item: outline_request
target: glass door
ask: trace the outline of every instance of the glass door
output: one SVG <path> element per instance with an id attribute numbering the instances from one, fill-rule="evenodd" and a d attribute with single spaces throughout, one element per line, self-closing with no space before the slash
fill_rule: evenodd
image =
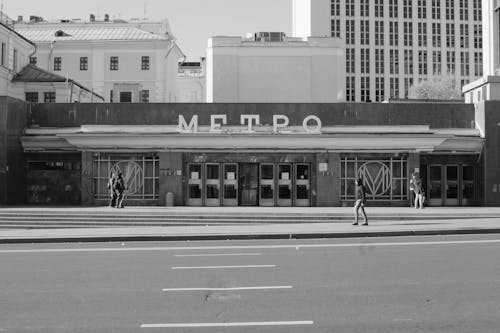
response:
<path id="1" fill-rule="evenodd" d="M 223 185 L 223 206 L 238 206 L 238 164 L 224 164 Z"/>
<path id="2" fill-rule="evenodd" d="M 461 184 L 462 205 L 466 206 L 474 203 L 475 199 L 474 177 L 475 173 L 474 166 L 470 165 L 463 165 L 462 170 L 462 186 Z"/>
<path id="3" fill-rule="evenodd" d="M 295 164 L 295 206 L 300 206 L 305 207 L 310 206 L 310 168 L 309 164 Z"/>
<path id="4" fill-rule="evenodd" d="M 206 177 L 205 184 L 205 206 L 220 206 L 221 202 L 220 193 L 220 188 L 221 184 L 220 179 L 220 164 L 216 164 L 206 163 L 205 179 Z"/>
<path id="5" fill-rule="evenodd" d="M 249 163 L 241 163 L 239 166 L 239 191 L 240 205 L 245 206 L 257 206 L 259 198 L 259 188 L 258 184 L 259 180 L 259 164 Z"/>
<path id="6" fill-rule="evenodd" d="M 202 165 L 199 163 L 195 163 L 191 164 L 188 164 L 188 191 L 187 206 L 202 206 Z"/>
<path id="7" fill-rule="evenodd" d="M 275 206 L 274 199 L 274 164 L 260 164 L 260 185 L 259 183 L 260 190 L 260 194 L 259 206 Z"/>
<path id="8" fill-rule="evenodd" d="M 431 206 L 441 206 L 443 202 L 442 179 L 443 179 L 442 172 L 443 168 L 442 165 L 430 165 L 429 168 L 429 182 L 428 180 L 429 187 L 428 189 L 424 189 L 428 195 L 428 204 Z"/>
<path id="9" fill-rule="evenodd" d="M 446 165 L 445 168 L 445 206 L 459 206 L 459 165 Z"/>
<path id="10" fill-rule="evenodd" d="M 278 167 L 278 203 L 277 201 L 278 206 L 288 207 L 292 206 L 292 165 L 290 164 L 279 164 Z"/>

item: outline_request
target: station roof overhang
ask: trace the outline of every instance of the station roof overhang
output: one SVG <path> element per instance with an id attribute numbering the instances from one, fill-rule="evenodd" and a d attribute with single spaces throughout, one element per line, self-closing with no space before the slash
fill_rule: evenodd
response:
<path id="1" fill-rule="evenodd" d="M 301 133 L 292 131 L 279 133 L 265 132 L 246 133 L 242 132 L 230 132 L 212 133 L 205 131 L 194 133 L 179 133 L 176 127 L 168 126 L 83 126 L 78 128 L 38 128 L 28 129 L 21 140 L 25 152 L 76 152 L 80 151 L 121 152 L 137 151 L 146 152 L 177 151 L 209 152 L 214 151 L 233 151 L 237 152 L 252 151 L 273 152 L 277 151 L 296 152 L 414 152 L 480 154 L 484 144 L 484 140 L 476 129 L 450 129 L 434 130 L 424 126 L 380 126 L 376 127 L 360 126 L 344 126 L 323 128 L 321 133 Z"/>

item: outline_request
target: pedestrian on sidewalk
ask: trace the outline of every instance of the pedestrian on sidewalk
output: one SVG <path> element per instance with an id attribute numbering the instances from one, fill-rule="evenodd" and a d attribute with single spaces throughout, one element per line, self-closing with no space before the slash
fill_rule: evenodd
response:
<path id="1" fill-rule="evenodd" d="M 110 177 L 108 180 L 107 189 L 108 187 L 110 199 L 109 206 L 114 208 L 116 205 L 117 197 L 116 193 L 114 189 L 117 176 L 116 175 L 114 172 L 112 172 Z"/>
<path id="2" fill-rule="evenodd" d="M 360 208 L 363 215 L 364 221 L 365 222 L 361 225 L 368 225 L 368 221 L 366 213 L 364 207 L 366 200 L 365 190 L 362 179 L 357 177 L 356 181 L 355 194 L 355 202 L 354 209 L 355 217 L 355 221 L 352 225 L 358 225 L 359 210 Z"/>
<path id="3" fill-rule="evenodd" d="M 123 202 L 124 198 L 125 190 L 126 190 L 124 181 L 121 171 L 118 175 L 114 184 L 114 190 L 117 198 L 116 207 L 117 208 L 124 208 Z"/>
<path id="4" fill-rule="evenodd" d="M 424 190 L 422 182 L 422 180 L 420 177 L 419 173 L 416 173 L 415 178 L 414 190 L 415 194 L 415 206 L 416 210 L 418 208 L 422 209 L 423 208 L 424 194 Z"/>
<path id="5" fill-rule="evenodd" d="M 410 207 L 413 207 L 415 204 L 416 197 L 415 192 L 415 186 L 416 172 L 414 172 L 411 177 L 409 184 L 410 196 Z"/>

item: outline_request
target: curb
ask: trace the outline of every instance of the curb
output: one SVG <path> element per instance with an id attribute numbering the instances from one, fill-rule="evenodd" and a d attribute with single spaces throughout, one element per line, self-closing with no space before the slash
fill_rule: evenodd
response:
<path id="1" fill-rule="evenodd" d="M 346 238 L 381 237 L 410 236 L 460 235 L 483 234 L 500 234 L 500 228 L 483 229 L 460 229 L 438 230 L 425 230 L 391 231 L 359 232 L 355 233 L 351 232 L 325 233 L 294 233 L 272 234 L 232 234 L 224 235 L 220 234 L 208 235 L 140 235 L 118 236 L 59 237 L 45 237 L 8 238 L 0 239 L 0 244 L 20 244 L 31 243 L 35 244 L 52 243 L 87 243 L 118 242 L 139 242 L 162 241 L 168 242 L 173 241 L 204 241 L 227 240 L 260 240 L 307 239 Z"/>

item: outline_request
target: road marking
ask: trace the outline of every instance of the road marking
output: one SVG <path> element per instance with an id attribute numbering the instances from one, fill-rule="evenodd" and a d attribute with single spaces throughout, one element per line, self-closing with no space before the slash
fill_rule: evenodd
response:
<path id="1" fill-rule="evenodd" d="M 169 251 L 182 251 L 205 250 L 221 250 L 236 249 L 240 250 L 259 249 L 292 249 L 301 248 L 305 249 L 322 248 L 337 248 L 360 247 L 370 246 L 371 247 L 394 246 L 412 246 L 445 245 L 489 244 L 500 244 L 500 239 L 495 240 L 482 240 L 460 241 L 448 241 L 410 242 L 364 243 L 325 244 L 301 244 L 279 245 L 253 245 L 231 246 L 207 246 L 185 247 L 137 247 L 125 248 L 121 247 L 113 248 L 91 248 L 69 249 L 34 249 L 4 250 L 0 250 L 0 254 L 19 253 L 53 253 L 92 252 L 146 252 Z"/>
<path id="2" fill-rule="evenodd" d="M 185 255 L 179 254 L 173 256 L 175 257 L 208 257 L 227 256 L 259 256 L 262 254 L 260 253 L 228 253 L 226 254 L 183 254 Z"/>
<path id="3" fill-rule="evenodd" d="M 273 268 L 277 266 L 275 265 L 235 265 L 233 266 L 182 266 L 172 267 L 173 270 L 179 270 L 198 269 L 218 269 L 239 268 Z"/>
<path id="4" fill-rule="evenodd" d="M 258 286 L 254 287 L 239 287 L 217 288 L 166 288 L 161 290 L 167 292 L 184 291 L 235 291 L 256 290 L 263 290 L 284 289 L 292 289 L 292 286 Z"/>
<path id="5" fill-rule="evenodd" d="M 274 322 L 246 322 L 212 323 L 195 323 L 157 324 L 142 324 L 140 328 L 175 328 L 210 327 L 232 327 L 255 326 L 287 326 L 308 325 L 312 325 L 315 323 L 312 321 L 278 321 Z"/>

